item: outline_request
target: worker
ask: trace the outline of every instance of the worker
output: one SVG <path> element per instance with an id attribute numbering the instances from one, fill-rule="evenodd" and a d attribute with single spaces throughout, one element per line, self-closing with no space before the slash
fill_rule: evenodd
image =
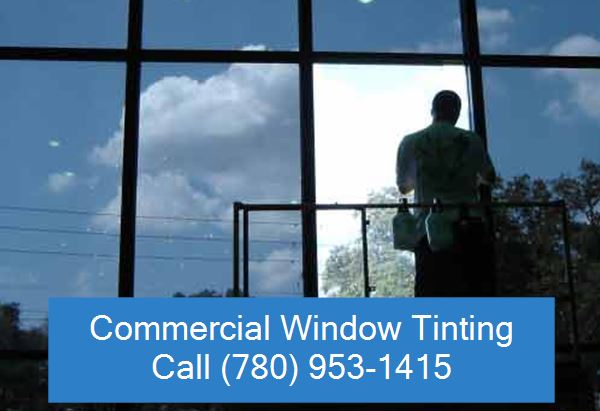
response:
<path id="1" fill-rule="evenodd" d="M 455 208 L 446 206 L 479 202 L 482 185 L 488 187 L 494 182 L 496 174 L 481 138 L 476 133 L 455 127 L 461 112 L 461 99 L 454 91 L 444 90 L 435 95 L 431 106 L 432 124 L 426 128 L 403 138 L 398 148 L 396 168 L 397 185 L 400 193 L 405 196 L 414 191 L 414 202 L 431 204 L 435 201 L 439 202 L 437 209 L 415 209 L 416 226 L 415 251 L 415 296 L 484 296 L 493 294 L 493 250 L 489 225 L 481 208 Z M 448 230 L 453 242 L 440 246 L 440 233 Z M 441 221 L 447 221 L 447 228 L 433 226 Z"/>

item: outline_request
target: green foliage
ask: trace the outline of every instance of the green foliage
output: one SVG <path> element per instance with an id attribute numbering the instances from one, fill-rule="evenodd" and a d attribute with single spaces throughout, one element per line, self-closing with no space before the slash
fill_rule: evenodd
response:
<path id="1" fill-rule="evenodd" d="M 494 201 L 509 201 L 514 202 L 564 200 L 567 204 L 571 223 L 569 229 L 576 282 L 576 295 L 578 307 L 579 328 L 582 332 L 582 340 L 600 342 L 600 308 L 597 297 L 600 293 L 600 164 L 587 160 L 582 160 L 577 176 L 562 175 L 555 179 L 545 180 L 524 175 L 517 176 L 507 181 L 498 179 L 493 191 Z M 557 208 L 512 208 L 495 210 L 494 217 L 498 294 L 506 296 L 568 296 L 568 285 L 564 269 L 565 246 L 563 240 L 562 213 Z M 414 268 L 412 259 L 408 254 L 394 250 L 390 223 L 396 210 L 377 209 L 369 212 L 370 224 L 368 228 L 370 278 L 378 296 L 409 296 L 413 294 Z M 363 285 L 362 248 L 360 239 L 349 239 L 348 243 L 334 248 L 325 264 L 322 280 L 322 287 L 327 294 L 335 296 L 364 296 Z M 561 297 L 557 305 L 557 342 L 567 342 L 571 328 L 569 307 Z M 369 203 L 396 203 L 399 197 L 394 186 L 369 195 Z"/>
<path id="2" fill-rule="evenodd" d="M 368 233 L 370 282 L 375 290 L 375 295 L 384 297 L 395 296 L 409 296 L 413 294 L 414 272 L 412 257 L 409 253 L 402 253 L 393 249 L 391 222 L 396 210 L 377 209 L 368 212 Z M 364 296 L 364 287 L 361 238 L 352 240 L 347 244 L 333 248 L 322 273 L 322 287 L 326 294 L 343 297 L 355 297 Z M 387 188 L 380 192 L 372 193 L 369 197 L 369 203 L 397 203 L 397 192 L 395 188 Z"/>
<path id="3" fill-rule="evenodd" d="M 179 291 L 173 294 L 173 297 L 178 298 L 183 298 L 187 297 L 196 298 L 201 298 L 224 297 L 233 297 L 233 290 L 228 288 L 224 295 L 214 290 L 205 288 L 204 290 L 187 295 Z"/>

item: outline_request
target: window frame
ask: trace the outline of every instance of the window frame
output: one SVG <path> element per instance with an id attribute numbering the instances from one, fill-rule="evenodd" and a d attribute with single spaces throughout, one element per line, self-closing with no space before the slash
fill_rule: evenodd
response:
<path id="1" fill-rule="evenodd" d="M 316 204 L 313 68 L 315 64 L 436 65 L 460 65 L 466 68 L 470 100 L 472 129 L 482 137 L 487 148 L 484 90 L 481 69 L 493 67 L 516 68 L 585 68 L 600 69 L 600 56 L 575 56 L 492 54 L 481 54 L 476 0 L 454 0 L 460 2 L 460 14 L 463 48 L 462 53 L 337 52 L 314 50 L 312 0 L 297 0 L 298 51 L 268 51 L 169 49 L 145 49 L 142 44 L 144 0 L 129 0 L 127 39 L 126 48 L 90 48 L 0 46 L 0 61 L 16 60 L 25 61 L 119 62 L 126 63 L 124 145 L 123 149 L 118 288 L 118 297 L 134 297 L 136 226 L 136 207 L 138 176 L 139 124 L 141 70 L 143 63 L 254 63 L 259 64 L 280 63 L 297 65 L 299 69 L 300 112 L 301 200 L 307 204 Z M 305 297 L 318 296 L 317 231 L 315 208 L 305 207 L 302 213 L 302 265 Z M 26 351 L 18 350 L 0 350 L 0 359 L 47 359 L 47 350 Z M 489 198 L 490 192 L 483 194 Z"/>

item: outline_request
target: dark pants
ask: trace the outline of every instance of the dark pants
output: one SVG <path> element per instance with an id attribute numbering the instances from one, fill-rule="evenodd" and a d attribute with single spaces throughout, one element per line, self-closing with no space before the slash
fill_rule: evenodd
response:
<path id="1" fill-rule="evenodd" d="M 495 295 L 494 276 L 494 255 L 492 242 L 483 223 L 476 222 L 464 225 L 455 225 L 455 245 L 450 249 L 434 252 L 430 249 L 426 236 L 421 240 L 415 250 L 416 269 L 415 292 L 415 297 L 466 297 L 491 296 Z"/>

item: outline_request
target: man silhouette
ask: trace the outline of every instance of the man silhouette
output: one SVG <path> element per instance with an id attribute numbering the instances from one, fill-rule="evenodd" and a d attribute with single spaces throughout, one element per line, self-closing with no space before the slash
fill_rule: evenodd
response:
<path id="1" fill-rule="evenodd" d="M 436 199 L 440 201 L 446 218 L 453 232 L 454 244 L 444 249 L 432 251 L 426 233 L 426 218 L 430 210 L 424 209 L 416 211 L 417 229 L 419 240 L 415 249 L 416 276 L 415 281 L 415 296 L 468 296 L 489 295 L 493 293 L 493 251 L 481 210 L 468 209 L 469 219 L 461 219 L 458 209 L 443 209 L 443 203 L 457 204 L 478 201 L 481 184 L 490 185 L 495 179 L 494 168 L 481 139 L 477 134 L 456 127 L 461 108 L 461 98 L 453 91 L 446 90 L 438 92 L 433 100 L 431 111 L 433 122 L 427 128 L 405 137 L 398 148 L 396 169 L 397 185 L 401 194 L 406 195 L 414 190 L 415 203 L 432 203 Z"/>

